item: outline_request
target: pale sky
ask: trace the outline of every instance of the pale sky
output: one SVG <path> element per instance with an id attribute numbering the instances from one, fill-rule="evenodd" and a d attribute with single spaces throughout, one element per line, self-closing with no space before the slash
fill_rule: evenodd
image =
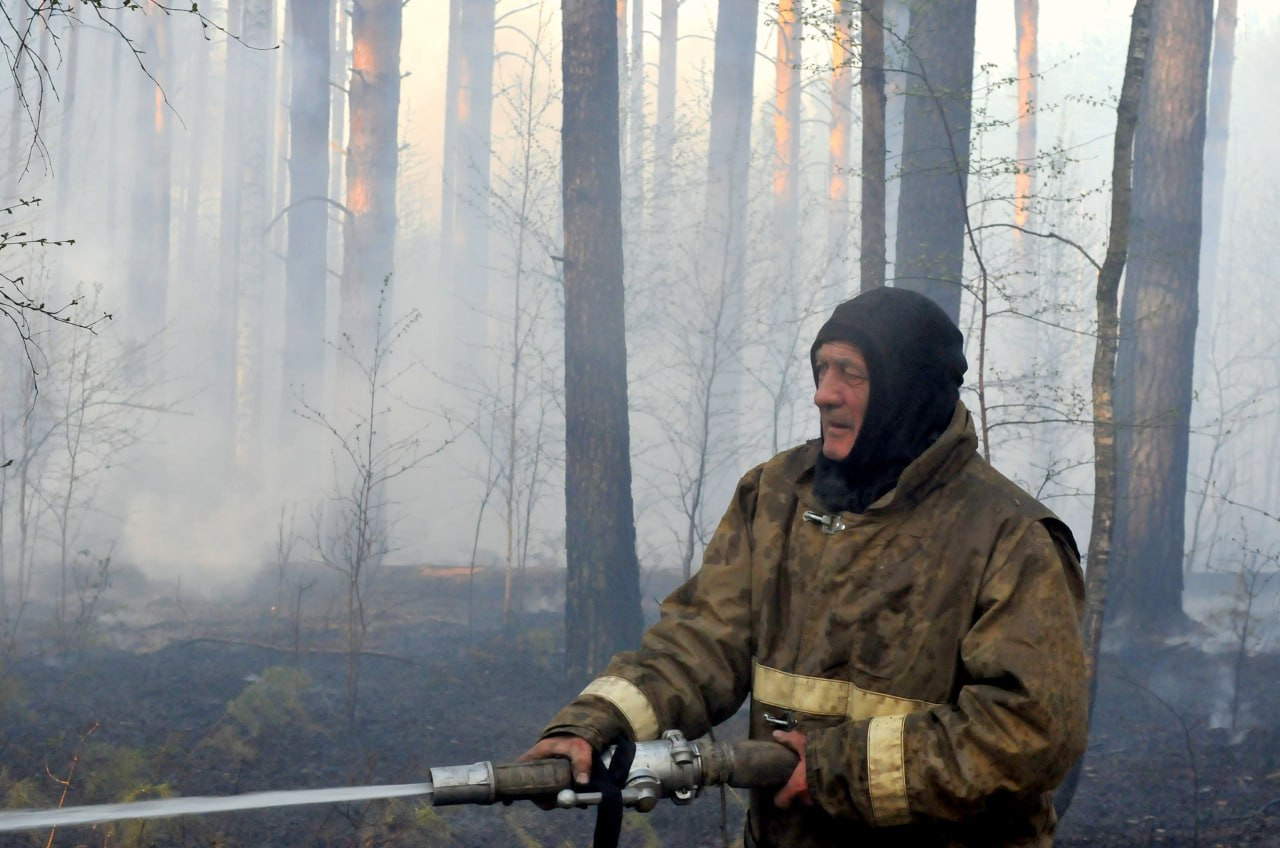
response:
<path id="1" fill-rule="evenodd" d="M 1048 90 L 1059 84 L 1085 84 L 1090 95 L 1105 96 L 1119 86 L 1132 4 L 1129 0 L 1040 0 L 1041 68 Z M 435 177 L 428 190 L 437 197 L 448 34 L 447 23 L 449 0 L 411 0 L 405 8 L 402 68 L 407 75 L 403 82 L 402 119 L 404 139 L 427 164 L 426 173 Z M 685 0 L 681 7 L 680 63 L 685 80 L 710 67 L 713 29 L 718 0 Z M 978 4 L 978 28 L 975 67 L 991 62 L 1012 70 L 1014 42 L 1013 0 L 982 0 Z M 1275 0 L 1245 0 L 1241 5 L 1237 43 L 1242 46 L 1252 35 L 1269 30 L 1280 12 Z M 772 52 L 774 30 L 762 21 L 759 31 L 761 54 L 757 67 L 757 100 L 767 97 L 772 85 L 773 70 L 766 56 Z M 646 47 L 646 63 L 657 62 L 657 0 L 647 0 L 652 11 Z M 540 0 L 545 13 L 554 17 L 550 35 L 559 42 L 558 0 Z M 1106 46 L 1111 62 L 1082 61 L 1079 54 L 1092 48 L 1097 52 Z M 498 15 L 530 5 L 526 0 L 499 3 Z M 500 34 L 500 49 L 519 49 L 518 42 Z M 536 8 L 508 20 L 526 26 Z M 762 17 L 768 14 L 771 3 L 762 2 Z M 817 48 L 817 42 L 806 42 L 808 51 Z M 652 95 L 646 107 L 653 110 Z"/>

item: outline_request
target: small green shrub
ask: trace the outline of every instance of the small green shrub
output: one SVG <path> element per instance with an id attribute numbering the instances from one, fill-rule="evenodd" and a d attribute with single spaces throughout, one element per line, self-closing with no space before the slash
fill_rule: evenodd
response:
<path id="1" fill-rule="evenodd" d="M 11 779 L 7 769 L 0 770 L 0 785 L 3 789 L 4 804 L 6 809 L 41 808 L 49 806 L 51 802 L 46 787 L 46 783 L 31 777 L 23 778 L 15 781 Z"/>
<path id="2" fill-rule="evenodd" d="M 251 761 L 257 757 L 256 741 L 265 734 L 272 734 L 296 725 L 311 726 L 310 720 L 303 702 L 303 694 L 311 685 L 311 678 L 304 670 L 285 666 L 275 666 L 266 669 L 236 697 L 229 702 L 217 726 L 202 743 L 239 761 Z"/>
<path id="3" fill-rule="evenodd" d="M 272 731 L 296 724 L 308 724 L 309 720 L 301 696 L 311 685 L 311 678 L 305 671 L 287 666 L 269 667 L 238 696 L 227 704 L 226 714 L 244 729 L 249 738 L 256 738 L 265 732 Z"/>

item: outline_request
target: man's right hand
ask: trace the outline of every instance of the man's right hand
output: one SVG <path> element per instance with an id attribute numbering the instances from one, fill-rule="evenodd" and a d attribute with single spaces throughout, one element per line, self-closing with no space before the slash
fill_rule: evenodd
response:
<path id="1" fill-rule="evenodd" d="M 517 759 L 521 762 L 559 757 L 570 760 L 574 783 L 583 787 L 590 779 L 593 752 L 589 743 L 580 737 L 569 735 L 559 735 L 544 738 Z"/>

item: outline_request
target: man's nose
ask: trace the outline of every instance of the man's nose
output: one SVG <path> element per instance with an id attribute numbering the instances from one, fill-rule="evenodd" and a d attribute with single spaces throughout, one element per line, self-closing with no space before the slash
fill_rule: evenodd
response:
<path id="1" fill-rule="evenodd" d="M 819 380 L 815 391 L 814 400 L 815 405 L 822 407 L 834 406 L 839 404 L 839 394 L 835 391 L 835 387 L 832 378 L 829 374 L 824 374 Z"/>

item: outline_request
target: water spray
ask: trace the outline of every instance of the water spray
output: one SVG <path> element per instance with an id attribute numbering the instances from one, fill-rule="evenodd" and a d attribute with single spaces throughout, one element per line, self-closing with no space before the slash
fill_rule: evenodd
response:
<path id="1" fill-rule="evenodd" d="M 150 819 L 306 805 L 417 797 L 436 807 L 465 804 L 488 804 L 526 800 L 552 801 L 559 808 L 584 808 L 603 804 L 604 792 L 574 790 L 569 760 L 558 758 L 506 764 L 486 762 L 429 769 L 429 780 L 417 783 L 256 792 L 229 796 L 180 797 L 133 802 L 44 809 L 19 809 L 0 811 L 0 832 L 23 831 L 126 820 Z M 777 787 L 785 783 L 797 764 L 797 754 L 779 744 L 765 741 L 715 742 L 704 739 L 688 741 L 679 731 L 669 731 L 660 739 L 636 744 L 633 759 L 619 788 L 623 805 L 646 813 L 665 797 L 680 805 L 691 801 L 708 786 L 727 785 L 740 788 Z M 618 748 L 612 747 L 601 755 L 607 768 Z"/>

